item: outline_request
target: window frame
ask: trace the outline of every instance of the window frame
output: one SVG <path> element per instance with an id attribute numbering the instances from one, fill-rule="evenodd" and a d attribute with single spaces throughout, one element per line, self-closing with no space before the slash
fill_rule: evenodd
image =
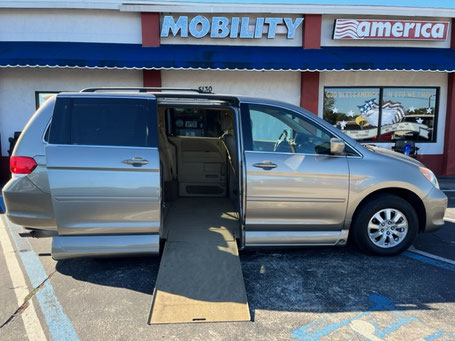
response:
<path id="1" fill-rule="evenodd" d="M 434 120 L 433 127 L 433 132 L 432 141 L 417 140 L 413 140 L 407 139 L 416 143 L 433 143 L 433 144 L 438 142 L 438 133 L 437 135 L 439 120 L 440 89 L 442 88 L 439 86 L 408 86 L 404 85 L 396 86 L 397 85 L 389 86 L 368 85 L 364 85 L 360 86 L 323 86 L 323 99 L 327 89 L 361 89 L 374 88 L 379 89 L 379 98 L 378 98 L 380 105 L 379 104 L 378 123 L 378 132 L 376 136 L 376 140 L 355 140 L 360 143 L 388 144 L 393 143 L 397 140 L 384 141 L 386 140 L 380 140 L 382 125 L 381 127 L 382 115 L 382 106 L 384 94 L 384 89 L 398 89 L 402 88 L 411 89 L 435 89 L 436 91 Z M 323 102 L 322 113 L 322 119 L 324 119 L 324 104 Z M 336 128 L 342 132 L 344 132 L 340 129 Z M 326 122 L 330 124 L 327 120 Z"/>

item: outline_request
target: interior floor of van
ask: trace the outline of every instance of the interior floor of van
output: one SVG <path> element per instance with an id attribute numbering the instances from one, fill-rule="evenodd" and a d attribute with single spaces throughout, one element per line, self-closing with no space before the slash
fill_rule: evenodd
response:
<path id="1" fill-rule="evenodd" d="M 238 211 L 234 207 L 233 202 L 227 198 L 180 198 L 173 202 L 168 212 L 164 225 L 163 237 L 169 241 L 190 241 L 197 242 L 203 240 L 208 241 L 223 238 L 229 240 L 240 237 L 240 232 Z"/>

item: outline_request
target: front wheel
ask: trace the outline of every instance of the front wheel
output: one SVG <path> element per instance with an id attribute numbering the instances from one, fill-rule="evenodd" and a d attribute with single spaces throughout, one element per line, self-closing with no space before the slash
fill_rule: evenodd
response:
<path id="1" fill-rule="evenodd" d="M 369 253 L 380 255 L 394 255 L 403 252 L 412 244 L 418 233 L 418 217 L 413 207 L 405 200 L 399 197 L 392 195 L 383 195 L 372 198 L 361 207 L 353 222 L 352 228 L 353 238 L 357 246 L 361 249 Z"/>

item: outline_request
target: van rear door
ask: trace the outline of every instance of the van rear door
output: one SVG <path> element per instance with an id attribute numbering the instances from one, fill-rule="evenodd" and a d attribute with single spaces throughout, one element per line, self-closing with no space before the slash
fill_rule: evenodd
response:
<path id="1" fill-rule="evenodd" d="M 58 95 L 50 130 L 49 142 L 46 148 L 46 157 L 51 194 L 59 235 L 120 234 L 159 233 L 160 223 L 160 168 L 157 137 L 156 98 L 151 95 L 129 95 L 110 97 L 105 94 L 62 95 Z"/>

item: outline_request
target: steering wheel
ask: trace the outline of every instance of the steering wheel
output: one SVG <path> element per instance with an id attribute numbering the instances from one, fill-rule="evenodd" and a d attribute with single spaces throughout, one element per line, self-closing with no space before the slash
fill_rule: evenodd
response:
<path id="1" fill-rule="evenodd" d="M 289 145 L 291 149 L 292 152 L 295 153 L 295 147 L 292 142 L 288 139 L 288 133 L 286 129 L 284 129 L 276 141 L 273 148 L 274 153 L 278 148 L 280 144 L 284 141 L 286 141 Z"/>

